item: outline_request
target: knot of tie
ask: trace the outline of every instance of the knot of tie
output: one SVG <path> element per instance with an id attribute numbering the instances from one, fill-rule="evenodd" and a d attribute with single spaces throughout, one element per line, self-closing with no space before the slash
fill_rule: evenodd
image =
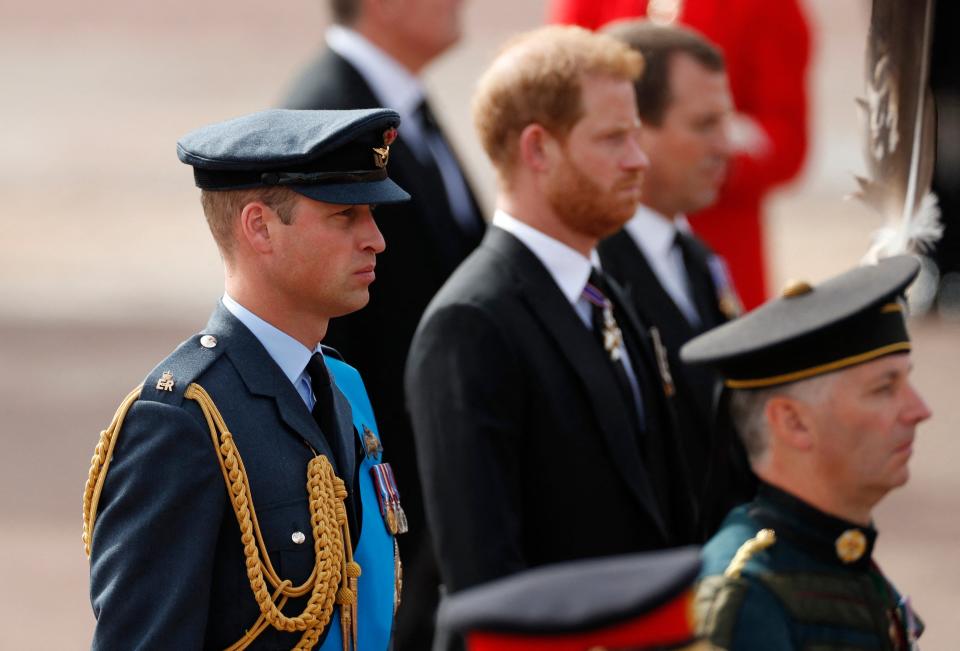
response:
<path id="1" fill-rule="evenodd" d="M 340 448 L 339 435 L 337 427 L 333 393 L 330 375 L 322 356 L 319 352 L 315 352 L 309 360 L 305 369 L 311 380 L 311 386 L 315 399 L 315 403 L 311 413 L 320 428 L 322 433 L 335 457 L 340 462 Z"/>
<path id="2" fill-rule="evenodd" d="M 440 131 L 439 125 L 425 97 L 416 108 L 415 113 L 419 118 L 422 126 L 427 133 L 439 133 Z"/>
<path id="3" fill-rule="evenodd" d="M 311 357 L 306 366 L 306 370 L 311 379 L 311 383 L 314 389 L 315 397 L 317 387 L 326 388 L 330 388 L 330 380 L 329 373 L 325 364 L 321 353 L 315 352 Z"/>

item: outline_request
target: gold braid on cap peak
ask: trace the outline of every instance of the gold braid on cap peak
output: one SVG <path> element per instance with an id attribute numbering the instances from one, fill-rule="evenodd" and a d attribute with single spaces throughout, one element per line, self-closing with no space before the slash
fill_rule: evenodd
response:
<path id="1" fill-rule="evenodd" d="M 736 579 L 740 577 L 742 571 L 746 564 L 754 555 L 763 550 L 772 546 L 776 541 L 776 535 L 773 529 L 761 529 L 755 537 L 748 540 L 740 546 L 724 573 L 724 577 Z"/>
<path id="2" fill-rule="evenodd" d="M 269 626 L 287 632 L 304 631 L 295 649 L 312 649 L 330 621 L 335 605 L 340 605 L 344 649 L 356 649 L 357 583 L 362 568 L 353 560 L 352 546 L 344 502 L 347 492 L 343 481 L 336 476 L 332 466 L 324 455 L 313 456 L 307 467 L 307 487 L 314 543 L 315 561 L 312 573 L 302 585 L 293 587 L 291 581 L 278 576 L 270 560 L 257 520 L 247 475 L 240 455 L 221 415 L 208 393 L 195 382 L 186 389 L 184 396 L 198 403 L 207 422 L 228 493 L 240 528 L 248 578 L 261 615 L 242 638 L 226 650 L 239 651 L 246 648 Z M 140 386 L 124 398 L 107 430 L 102 431 L 92 460 L 83 498 L 83 538 L 85 553 L 89 556 L 99 500 L 118 436 L 127 412 L 140 395 Z M 280 611 L 289 598 L 300 597 L 308 593 L 310 597 L 302 613 L 290 618 Z M 267 581 L 274 591 L 268 592 Z"/>

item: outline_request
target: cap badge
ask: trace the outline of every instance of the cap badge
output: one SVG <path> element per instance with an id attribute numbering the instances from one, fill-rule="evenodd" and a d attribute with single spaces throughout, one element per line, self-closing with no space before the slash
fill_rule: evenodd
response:
<path id="1" fill-rule="evenodd" d="M 164 371 L 156 385 L 156 389 L 160 391 L 165 391 L 172 392 L 174 387 L 175 383 L 172 373 L 169 371 Z"/>
<path id="2" fill-rule="evenodd" d="M 813 292 L 813 288 L 807 281 L 789 281 L 781 292 L 782 298 L 791 298 L 807 294 Z"/>
<path id="3" fill-rule="evenodd" d="M 835 541 L 835 547 L 837 555 L 845 564 L 853 563 L 859 560 L 865 554 L 867 547 L 867 540 L 865 534 L 858 529 L 848 529 L 841 534 Z"/>
<path id="4" fill-rule="evenodd" d="M 383 133 L 384 147 L 373 148 L 375 165 L 380 168 L 385 168 L 388 162 L 390 145 L 396 140 L 398 133 L 396 128 L 390 128 Z"/>

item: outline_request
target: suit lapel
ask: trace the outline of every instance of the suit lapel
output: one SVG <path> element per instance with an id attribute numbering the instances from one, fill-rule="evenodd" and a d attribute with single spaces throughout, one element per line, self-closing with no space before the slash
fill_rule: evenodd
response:
<path id="1" fill-rule="evenodd" d="M 471 241 L 459 226 L 450 212 L 448 196 L 437 166 L 433 163 L 425 165 L 416 156 L 411 148 L 402 141 L 402 136 L 391 148 L 392 165 L 390 174 L 394 180 L 412 195 L 419 198 L 421 209 L 412 214 L 422 223 L 418 230 L 432 240 L 432 249 L 441 255 L 445 275 L 449 275 L 477 243 Z"/>
<path id="2" fill-rule="evenodd" d="M 633 407 L 624 404 L 618 397 L 621 393 L 598 344 L 536 256 L 512 235 L 498 228 L 491 228 L 482 246 L 491 248 L 508 261 L 515 270 L 518 288 L 523 299 L 527 301 L 542 327 L 564 354 L 588 395 L 605 442 L 609 448 L 616 467 L 634 495 L 655 522 L 665 539 L 667 534 L 647 471 L 641 459 L 635 438 L 634 427 L 627 413 Z"/>
<path id="3" fill-rule="evenodd" d="M 606 266 L 610 261 L 612 273 L 621 284 L 630 303 L 637 311 L 644 322 L 658 324 L 665 336 L 672 340 L 684 342 L 698 334 L 663 287 L 644 254 L 625 230 L 621 230 L 602 244 L 600 248 L 602 263 Z"/>
<path id="4" fill-rule="evenodd" d="M 681 246 L 685 265 L 696 305 L 701 316 L 702 328 L 696 334 L 726 322 L 728 318 L 724 316 L 720 308 L 719 292 L 715 284 L 709 264 L 709 258 L 714 255 L 703 244 L 691 235 L 683 234 L 681 238 Z"/>
<path id="5" fill-rule="evenodd" d="M 216 335 L 219 344 L 226 347 L 226 353 L 252 395 L 272 398 L 275 402 L 282 420 L 318 453 L 338 463 L 317 424 L 297 391 L 253 334 L 219 302 L 203 333 Z M 338 467 L 339 474 L 346 470 Z"/>

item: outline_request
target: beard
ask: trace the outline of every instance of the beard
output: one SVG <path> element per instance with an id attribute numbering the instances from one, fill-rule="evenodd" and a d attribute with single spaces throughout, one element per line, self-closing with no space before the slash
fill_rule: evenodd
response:
<path id="1" fill-rule="evenodd" d="M 633 216 L 640 200 L 639 192 L 628 194 L 623 191 L 628 187 L 640 185 L 641 172 L 627 173 L 610 188 L 604 188 L 578 167 L 574 161 L 567 157 L 567 164 L 557 170 L 553 179 L 546 186 L 547 201 L 559 220 L 576 232 L 599 240 L 615 233 Z"/>

